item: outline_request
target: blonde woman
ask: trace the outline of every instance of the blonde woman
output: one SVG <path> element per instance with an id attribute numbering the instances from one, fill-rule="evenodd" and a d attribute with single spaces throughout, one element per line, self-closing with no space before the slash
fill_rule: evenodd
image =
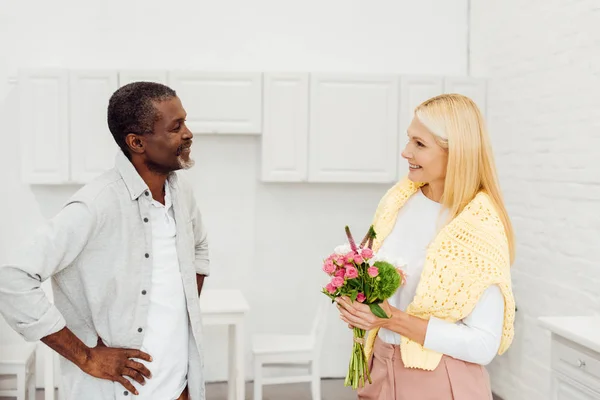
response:
<path id="1" fill-rule="evenodd" d="M 489 140 L 481 113 L 473 101 L 463 95 L 445 94 L 426 101 L 416 108 L 414 118 L 408 129 L 409 142 L 401 155 L 409 162 L 409 175 L 389 190 L 379 204 L 373 222 L 377 237 L 373 249 L 393 259 L 402 258 L 406 264 L 407 283 L 387 302 L 382 305 L 390 319 L 381 319 L 372 314 L 366 305 L 343 298 L 337 299 L 342 319 L 350 325 L 370 331 L 365 347 L 371 368 L 372 382 L 358 392 L 358 399 L 398 400 L 480 400 L 492 398 L 489 380 L 485 367 L 496 355 L 505 352 L 512 342 L 515 306 L 511 286 L 510 267 L 514 257 L 513 231 L 501 195 Z"/>

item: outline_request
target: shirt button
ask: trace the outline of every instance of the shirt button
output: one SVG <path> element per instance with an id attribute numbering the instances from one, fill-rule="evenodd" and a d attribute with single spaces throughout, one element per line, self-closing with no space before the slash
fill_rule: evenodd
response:
<path id="1" fill-rule="evenodd" d="M 146 295 L 147 291 L 146 290 L 142 290 L 141 294 L 144 295 Z"/>
<path id="2" fill-rule="evenodd" d="M 140 333 L 144 330 L 141 328 L 142 327 L 138 328 L 138 332 L 140 332 Z"/>
<path id="3" fill-rule="evenodd" d="M 145 253 L 145 258 L 149 258 L 149 253 Z"/>
<path id="4" fill-rule="evenodd" d="M 144 193 L 146 196 L 149 196 L 149 191 L 146 190 Z"/>
<path id="5" fill-rule="evenodd" d="M 143 220 L 146 224 L 148 222 L 148 218 L 144 218 Z"/>
<path id="6" fill-rule="evenodd" d="M 128 391 L 124 391 L 123 394 L 125 396 L 129 395 L 128 394 Z"/>

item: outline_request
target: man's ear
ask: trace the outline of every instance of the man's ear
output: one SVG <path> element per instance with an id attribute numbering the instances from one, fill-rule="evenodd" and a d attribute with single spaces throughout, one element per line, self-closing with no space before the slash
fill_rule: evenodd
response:
<path id="1" fill-rule="evenodd" d="M 143 154 L 145 151 L 145 142 L 142 136 L 135 134 L 131 133 L 126 136 L 126 142 L 131 153 Z"/>

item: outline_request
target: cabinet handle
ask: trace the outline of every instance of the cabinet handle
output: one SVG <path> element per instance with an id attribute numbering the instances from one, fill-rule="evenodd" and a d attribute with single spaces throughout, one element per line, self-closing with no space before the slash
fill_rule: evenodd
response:
<path id="1" fill-rule="evenodd" d="M 577 366 L 580 368 L 585 368 L 586 364 L 585 361 L 579 359 L 577 363 Z"/>

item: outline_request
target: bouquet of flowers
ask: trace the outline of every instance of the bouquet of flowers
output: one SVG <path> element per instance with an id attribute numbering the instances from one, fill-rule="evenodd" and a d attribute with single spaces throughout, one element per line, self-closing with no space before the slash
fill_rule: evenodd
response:
<path id="1" fill-rule="evenodd" d="M 368 305 L 373 313 L 380 318 L 389 318 L 379 304 L 391 297 L 405 280 L 403 273 L 400 268 L 404 265 L 397 265 L 374 254 L 372 247 L 376 234 L 372 225 L 361 243 L 357 246 L 351 234 L 350 230 L 346 225 L 345 229 L 349 244 L 342 245 L 335 248 L 334 253 L 324 260 L 323 271 L 331 277 L 331 281 L 323 288 L 322 292 L 334 301 L 336 297 L 347 296 L 353 301 L 357 301 Z M 345 386 L 350 386 L 354 389 L 364 386 L 366 380 L 371 383 L 370 373 L 364 350 L 364 340 L 366 331 L 355 327 L 353 328 L 354 342 L 348 371 L 345 381 Z"/>

